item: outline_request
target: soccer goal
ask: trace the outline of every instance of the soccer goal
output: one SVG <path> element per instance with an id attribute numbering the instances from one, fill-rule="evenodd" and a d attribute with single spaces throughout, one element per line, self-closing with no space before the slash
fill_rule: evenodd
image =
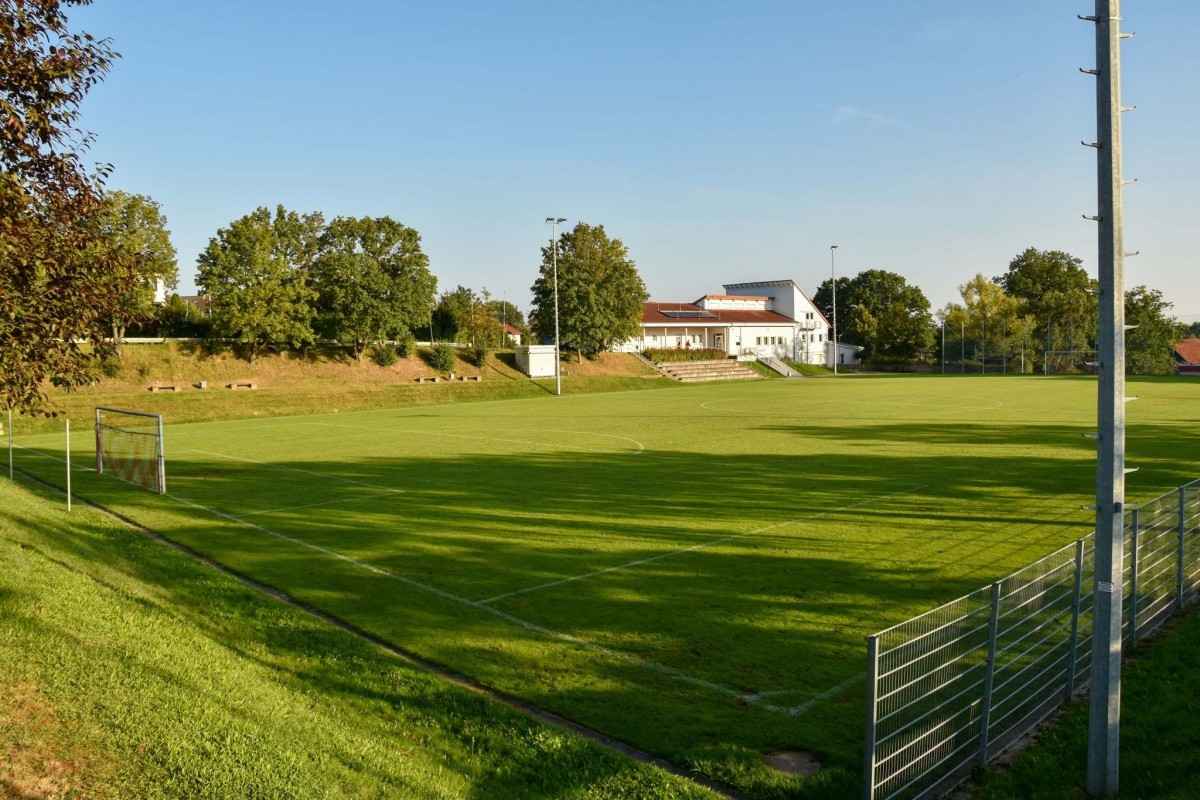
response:
<path id="1" fill-rule="evenodd" d="M 1063 350 L 1061 351 L 1044 351 L 1044 371 L 1046 375 L 1057 374 L 1097 374 L 1098 351 L 1090 350 Z"/>
<path id="2" fill-rule="evenodd" d="M 166 492 L 162 416 L 157 414 L 100 407 L 95 407 L 96 471 L 100 474 L 107 473 L 160 494 Z"/>

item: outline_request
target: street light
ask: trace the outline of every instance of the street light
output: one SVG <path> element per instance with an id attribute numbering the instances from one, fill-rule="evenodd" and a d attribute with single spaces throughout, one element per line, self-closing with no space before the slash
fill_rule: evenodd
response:
<path id="1" fill-rule="evenodd" d="M 557 225 L 565 222 L 567 218 L 548 217 L 544 220 L 552 226 L 552 236 L 551 240 L 552 252 L 554 303 L 555 335 L 555 363 L 556 395 L 561 395 L 561 356 L 560 349 L 558 288 L 557 277 L 557 246 L 556 229 Z"/>
<path id="2" fill-rule="evenodd" d="M 831 356 L 834 375 L 838 374 L 837 370 L 838 366 L 837 321 L 836 294 L 836 284 L 835 253 L 838 248 L 837 244 L 830 247 L 831 255 L 831 277 L 833 320 L 833 344 Z"/>

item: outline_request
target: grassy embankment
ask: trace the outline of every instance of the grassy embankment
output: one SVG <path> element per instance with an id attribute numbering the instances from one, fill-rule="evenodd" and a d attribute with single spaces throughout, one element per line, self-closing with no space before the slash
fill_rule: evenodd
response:
<path id="1" fill-rule="evenodd" d="M 545 396 L 555 392 L 554 378 L 531 380 L 516 369 L 513 352 L 493 353 L 481 369 L 463 351 L 453 371 L 456 375 L 479 376 L 480 381 L 416 383 L 418 377 L 446 376 L 428 365 L 427 350 L 384 368 L 366 358 L 359 364 L 339 353 L 315 349 L 309 356 L 286 354 L 260 356 L 253 366 L 227 349 L 212 350 L 197 343 L 126 344 L 116 376 L 100 380 L 96 385 L 68 393 L 51 389 L 48 393 L 59 409 L 72 420 L 91 420 L 93 406 L 104 405 L 163 414 L 168 422 L 197 421 L 279 416 Z M 563 361 L 562 392 L 570 394 L 678 387 L 646 365 L 629 355 L 606 353 L 595 359 Z M 258 389 L 230 391 L 225 385 L 240 380 L 256 380 Z M 149 385 L 178 385 L 179 392 L 149 392 Z M 21 429 L 31 433 L 42 427 L 32 420 L 21 420 Z M 202 380 L 208 384 L 204 391 L 196 388 Z"/>
<path id="2" fill-rule="evenodd" d="M 699 798 L 709 793 L 659 770 L 629 761 L 581 738 L 538 723 L 481 696 L 406 665 L 354 637 L 261 594 L 84 506 L 68 514 L 58 497 L 0 479 L 0 713 L 0 797 L 177 798 L 271 797 L 464 797 Z"/>

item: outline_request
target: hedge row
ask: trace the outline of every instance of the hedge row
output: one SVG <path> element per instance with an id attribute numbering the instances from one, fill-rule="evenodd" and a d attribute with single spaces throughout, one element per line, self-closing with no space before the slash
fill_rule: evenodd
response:
<path id="1" fill-rule="evenodd" d="M 728 354 L 724 350 L 713 348 L 653 348 L 642 351 L 645 357 L 654 362 L 683 361 L 717 360 L 727 358 Z"/>

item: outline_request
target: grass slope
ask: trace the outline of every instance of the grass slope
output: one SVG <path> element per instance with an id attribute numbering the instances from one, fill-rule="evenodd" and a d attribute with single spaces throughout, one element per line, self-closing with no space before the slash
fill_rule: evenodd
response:
<path id="1" fill-rule="evenodd" d="M 628 761 L 577 737 L 531 721 L 499 705 L 391 659 L 373 647 L 264 596 L 105 517 L 78 506 L 68 516 L 59 496 L 50 499 L 3 479 L 0 488 L 0 708 L 0 797 L 278 798 L 395 797 L 698 798 L 709 794 L 658 770 Z"/>
<path id="2" fill-rule="evenodd" d="M 1094 474 L 1094 381 L 1085 378 L 917 376 L 858 377 L 677 387 L 671 391 L 584 395 L 187 425 L 168 423 L 168 498 L 159 498 L 84 471 L 75 477 L 78 490 L 174 538 L 416 653 L 761 797 L 843 797 L 859 792 L 864 636 L 999 578 L 1088 532 Z M 1196 477 L 1200 438 L 1193 419 L 1200 384 L 1168 378 L 1131 381 L 1142 400 L 1129 411 L 1130 502 L 1148 499 Z M 61 436 L 20 436 L 19 465 L 61 482 Z M 828 768 L 815 780 L 779 776 L 762 765 L 762 753 L 791 747 L 814 751 Z M 86 436 L 77 459 L 87 464 Z"/>

